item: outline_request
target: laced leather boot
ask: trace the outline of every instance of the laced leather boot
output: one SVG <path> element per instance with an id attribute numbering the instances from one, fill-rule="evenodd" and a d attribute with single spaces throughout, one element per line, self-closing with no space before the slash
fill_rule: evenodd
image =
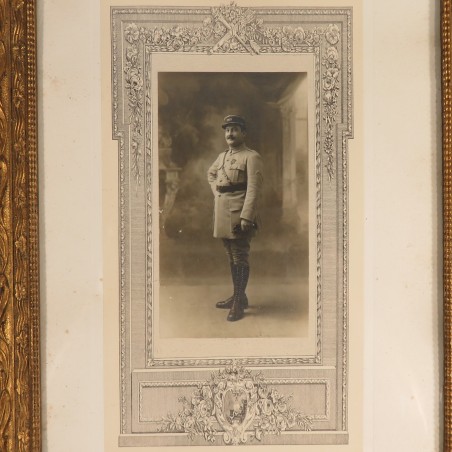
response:
<path id="1" fill-rule="evenodd" d="M 234 295 L 233 295 L 228 298 L 224 300 L 220 301 L 216 303 L 216 307 L 222 309 L 228 309 L 232 308 Z M 235 293 L 236 279 L 236 273 L 234 269 L 235 265 L 236 264 L 231 264 L 230 266 L 234 291 Z M 244 292 L 241 301 L 244 309 L 248 309 L 248 299 L 245 293 Z"/>
<path id="2" fill-rule="evenodd" d="M 234 292 L 232 305 L 227 318 L 228 321 L 236 321 L 241 319 L 244 315 L 244 307 L 241 301 L 244 296 L 249 276 L 249 266 L 236 265 L 234 271 L 235 271 L 236 283 Z"/>

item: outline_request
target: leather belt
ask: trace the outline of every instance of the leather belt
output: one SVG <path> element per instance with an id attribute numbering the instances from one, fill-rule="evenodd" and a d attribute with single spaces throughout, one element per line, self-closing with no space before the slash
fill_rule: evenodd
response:
<path id="1" fill-rule="evenodd" d="M 224 186 L 216 186 L 216 191 L 220 193 L 234 192 L 239 191 L 243 191 L 247 189 L 247 184 L 245 183 L 238 183 L 240 184 L 236 184 Z"/>

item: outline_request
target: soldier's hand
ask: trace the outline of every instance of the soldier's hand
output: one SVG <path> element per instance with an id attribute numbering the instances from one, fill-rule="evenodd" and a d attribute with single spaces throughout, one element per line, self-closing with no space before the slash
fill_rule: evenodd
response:
<path id="1" fill-rule="evenodd" d="M 253 226 L 253 222 L 250 221 L 245 219 L 241 219 L 241 227 L 242 231 L 247 232 L 251 230 Z"/>

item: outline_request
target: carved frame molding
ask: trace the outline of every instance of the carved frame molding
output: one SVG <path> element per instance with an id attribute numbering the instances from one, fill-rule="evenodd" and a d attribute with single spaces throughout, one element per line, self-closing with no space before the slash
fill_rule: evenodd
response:
<path id="1" fill-rule="evenodd" d="M 442 66 L 441 70 L 442 78 L 442 112 L 443 128 L 442 143 L 443 165 L 443 256 L 443 276 L 444 280 L 443 299 L 443 329 L 443 360 L 444 364 L 443 387 L 443 451 L 448 452 L 452 450 L 452 35 L 452 0 L 441 0 L 441 34 Z"/>
<path id="2" fill-rule="evenodd" d="M 0 450 L 8 452 L 41 451 L 40 376 L 40 354 L 38 228 L 38 214 L 37 151 L 36 21 L 35 0 L 0 0 Z"/>

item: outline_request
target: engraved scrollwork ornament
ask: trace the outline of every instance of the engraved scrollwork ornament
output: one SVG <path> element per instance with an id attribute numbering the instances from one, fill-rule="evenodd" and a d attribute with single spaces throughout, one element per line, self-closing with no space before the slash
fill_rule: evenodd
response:
<path id="1" fill-rule="evenodd" d="M 184 397 L 178 398 L 183 408 L 175 415 L 170 413 L 160 421 L 159 432 L 185 432 L 192 441 L 197 436 L 202 436 L 206 441 L 214 443 L 219 432 L 215 428 L 216 422 L 221 427 L 223 442 L 228 445 L 242 445 L 254 440 L 261 441 L 265 434 L 280 434 L 284 431 L 294 429 L 305 431 L 311 430 L 312 424 L 312 418 L 303 414 L 291 407 L 290 398 L 281 394 L 274 388 L 269 387 L 261 373 L 253 373 L 249 370 L 234 363 L 224 369 L 211 374 L 210 380 L 199 384 L 190 399 Z"/>

